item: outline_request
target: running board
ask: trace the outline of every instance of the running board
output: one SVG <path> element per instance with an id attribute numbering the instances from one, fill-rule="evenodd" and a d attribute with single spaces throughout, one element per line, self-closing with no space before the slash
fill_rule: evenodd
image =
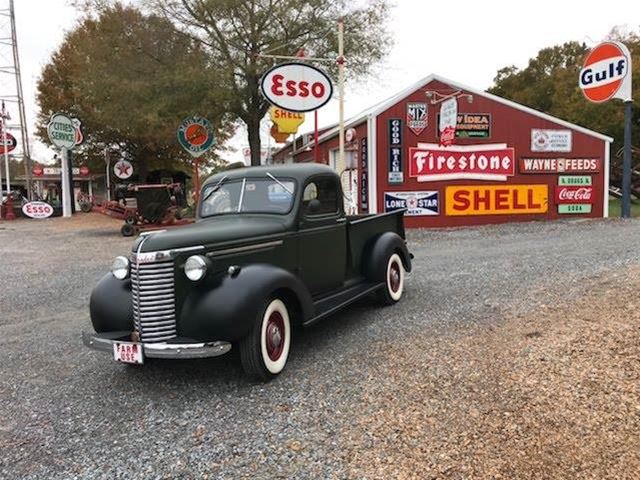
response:
<path id="1" fill-rule="evenodd" d="M 355 285 L 330 296 L 322 298 L 314 303 L 316 316 L 305 322 L 303 326 L 310 326 L 361 298 L 383 287 L 385 283 L 374 283 L 366 282 Z"/>

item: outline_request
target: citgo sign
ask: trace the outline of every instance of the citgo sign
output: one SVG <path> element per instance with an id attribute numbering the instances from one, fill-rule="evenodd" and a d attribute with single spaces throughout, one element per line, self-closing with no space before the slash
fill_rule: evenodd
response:
<path id="1" fill-rule="evenodd" d="M 450 186 L 446 188 L 445 209 L 446 215 L 451 216 L 485 215 L 522 214 L 533 214 L 546 213 L 548 209 L 548 185 L 528 185 Z"/>
<path id="2" fill-rule="evenodd" d="M 272 104 L 287 111 L 296 112 L 307 112 L 316 110 L 322 107 L 331 99 L 333 91 L 333 85 L 327 74 L 318 68 L 309 65 L 297 63 L 286 63 L 275 67 L 265 73 L 261 81 L 261 90 L 265 98 Z"/>

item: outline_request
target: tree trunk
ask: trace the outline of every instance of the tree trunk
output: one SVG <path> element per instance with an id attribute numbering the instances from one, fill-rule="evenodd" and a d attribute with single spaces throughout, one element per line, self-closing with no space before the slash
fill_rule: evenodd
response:
<path id="1" fill-rule="evenodd" d="M 251 154 L 251 166 L 259 166 L 261 163 L 261 150 L 260 127 L 260 119 L 251 116 L 246 123 L 248 134 L 248 140 L 250 148 Z"/>

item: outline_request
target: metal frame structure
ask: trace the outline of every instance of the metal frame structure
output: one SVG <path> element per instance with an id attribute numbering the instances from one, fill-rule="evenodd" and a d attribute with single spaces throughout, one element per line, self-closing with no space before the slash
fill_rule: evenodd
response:
<path id="1" fill-rule="evenodd" d="M 0 74 L 14 76 L 16 85 L 15 92 L 10 95 L 5 95 L 4 92 L 0 92 L 0 96 L 6 103 L 12 103 L 17 105 L 19 114 L 17 123 L 7 124 L 7 129 L 20 129 L 23 162 L 27 184 L 28 199 L 32 199 L 32 170 L 30 148 L 28 138 L 28 133 L 20 64 L 17 39 L 15 15 L 14 0 L 9 0 L 5 8 L 0 8 L 0 20 L 4 19 L 8 19 L 9 23 L 9 32 L 0 31 L 0 48 L 11 47 L 12 64 L 6 65 L 0 65 Z"/>

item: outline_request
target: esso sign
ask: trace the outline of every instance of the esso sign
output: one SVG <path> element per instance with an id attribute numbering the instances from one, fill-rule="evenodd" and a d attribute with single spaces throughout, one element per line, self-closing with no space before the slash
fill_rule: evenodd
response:
<path id="1" fill-rule="evenodd" d="M 629 51 L 624 45 L 618 42 L 605 42 L 594 48 L 587 56 L 579 77 L 579 86 L 587 99 L 596 103 L 604 102 L 615 97 L 627 101 L 631 99 L 631 63 Z"/>
<path id="2" fill-rule="evenodd" d="M 22 210 L 23 214 L 29 217 L 36 219 L 49 218 L 53 213 L 53 207 L 45 202 L 37 201 L 27 202 L 24 206 L 23 204 Z"/>
<path id="3" fill-rule="evenodd" d="M 333 85 L 326 73 L 315 67 L 308 65 L 296 63 L 287 63 L 275 67 L 270 70 L 262 77 L 261 90 L 265 98 L 273 105 L 292 112 L 309 112 L 319 109 L 331 99 L 333 91 Z"/>

